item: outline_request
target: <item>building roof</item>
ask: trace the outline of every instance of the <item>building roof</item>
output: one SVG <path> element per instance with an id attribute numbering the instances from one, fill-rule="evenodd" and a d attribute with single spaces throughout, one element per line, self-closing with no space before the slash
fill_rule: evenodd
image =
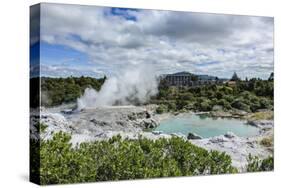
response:
<path id="1" fill-rule="evenodd" d="M 171 74 L 167 74 L 164 76 L 189 76 L 194 74 L 184 71 L 183 72 L 179 72 Z"/>
<path id="2" fill-rule="evenodd" d="M 167 76 L 191 76 L 193 75 L 198 77 L 200 81 L 201 80 L 214 80 L 219 79 L 219 78 L 215 76 L 205 75 L 199 75 L 193 74 L 189 72 L 185 71 L 181 71 L 183 72 L 179 72 L 171 74 L 164 74 L 160 76 L 163 77 L 163 78 Z"/>

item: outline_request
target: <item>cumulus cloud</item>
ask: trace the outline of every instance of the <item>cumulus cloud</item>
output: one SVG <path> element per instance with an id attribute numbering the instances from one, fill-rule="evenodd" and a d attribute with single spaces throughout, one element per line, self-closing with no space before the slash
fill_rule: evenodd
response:
<path id="1" fill-rule="evenodd" d="M 273 18 L 266 17 L 244 16 L 166 11 L 146 10 L 117 9 L 115 12 L 108 8 L 88 6 L 50 4 L 42 4 L 41 13 L 41 41 L 46 43 L 63 45 L 71 48 L 88 55 L 94 67 L 95 65 L 113 73 L 118 72 L 127 65 L 150 64 L 155 67 L 155 71 L 159 74 L 180 71 L 188 71 L 196 73 L 203 73 L 210 74 L 222 77 L 230 77 L 235 70 L 240 76 L 257 77 L 266 78 L 273 70 Z"/>

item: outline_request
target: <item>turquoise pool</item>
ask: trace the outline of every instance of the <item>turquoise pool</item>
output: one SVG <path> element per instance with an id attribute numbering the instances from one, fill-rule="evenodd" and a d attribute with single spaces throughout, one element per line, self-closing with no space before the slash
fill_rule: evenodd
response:
<path id="1" fill-rule="evenodd" d="M 206 115 L 186 114 L 183 115 L 175 116 L 166 120 L 163 120 L 160 124 L 154 131 L 161 131 L 168 134 L 175 133 L 181 133 L 186 135 L 190 132 L 195 133 L 205 138 L 221 135 L 227 132 L 232 132 L 238 136 L 243 137 L 247 137 L 257 135 L 259 131 L 259 129 L 255 127 L 246 124 L 246 121 L 230 118 L 213 118 Z"/>

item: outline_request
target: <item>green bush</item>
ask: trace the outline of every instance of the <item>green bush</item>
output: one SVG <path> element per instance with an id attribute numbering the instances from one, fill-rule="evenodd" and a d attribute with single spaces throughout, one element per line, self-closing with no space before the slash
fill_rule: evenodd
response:
<path id="1" fill-rule="evenodd" d="M 234 96 L 232 95 L 224 95 L 223 98 L 224 99 L 228 102 L 231 103 L 234 101 Z"/>
<path id="2" fill-rule="evenodd" d="M 262 160 L 257 157 L 257 156 L 254 157 L 250 155 L 248 157 L 248 161 L 247 170 L 248 172 L 252 172 L 267 171 L 272 171 L 274 168 L 274 158 L 271 156 L 267 158 Z"/>
<path id="3" fill-rule="evenodd" d="M 194 96 L 191 92 L 186 91 L 186 92 L 179 94 L 179 99 L 184 100 L 193 100 Z"/>
<path id="4" fill-rule="evenodd" d="M 219 99 L 221 100 L 217 101 L 217 104 L 222 106 L 224 109 L 229 109 L 227 110 L 231 109 L 231 105 L 230 104 L 227 100 L 223 99 Z"/>
<path id="5" fill-rule="evenodd" d="M 272 147 L 273 145 L 273 141 L 274 143 L 272 135 L 271 137 L 267 137 L 263 138 L 260 142 L 260 144 L 266 147 Z"/>
<path id="6" fill-rule="evenodd" d="M 266 109 L 271 107 L 271 104 L 269 99 L 263 97 L 263 98 L 260 99 L 260 106 L 262 109 Z"/>
<path id="7" fill-rule="evenodd" d="M 172 101 L 168 102 L 167 103 L 167 110 L 169 111 L 173 111 L 177 110 L 177 106 L 175 102 L 170 102 Z"/>
<path id="8" fill-rule="evenodd" d="M 34 174 L 39 167 L 40 184 L 52 184 L 67 183 L 88 182 L 114 180 L 120 180 L 158 177 L 179 176 L 234 173 L 238 170 L 231 166 L 231 158 L 227 154 L 214 151 L 208 151 L 194 145 L 189 142 L 177 137 L 173 137 L 169 139 L 162 138 L 154 141 L 144 138 L 140 138 L 136 140 L 122 139 L 119 135 L 112 138 L 107 141 L 100 141 L 85 143 L 73 147 L 69 142 L 71 138 L 68 134 L 60 132 L 55 134 L 51 140 L 45 141 L 41 140 L 40 145 L 40 160 L 36 157 L 31 157 L 32 161 L 31 170 Z M 33 141 L 31 146 L 38 146 L 38 142 Z M 35 153 L 31 153 L 33 156 Z"/>
<path id="9" fill-rule="evenodd" d="M 184 108 L 188 106 L 190 102 L 186 100 L 176 100 L 176 106 L 177 110 L 178 110 L 186 109 Z"/>
<path id="10" fill-rule="evenodd" d="M 90 181 L 96 177 L 96 163 L 88 152 L 84 150 L 78 150 L 72 147 L 72 146 L 69 142 L 71 138 L 70 136 L 61 132 L 54 135 L 52 140 L 44 141 L 40 141 L 40 184 L 60 184 L 81 182 L 85 182 Z"/>
<path id="11" fill-rule="evenodd" d="M 156 113 L 158 114 L 161 114 L 167 112 L 168 110 L 167 106 L 163 104 L 159 105 L 156 109 Z"/>
<path id="12" fill-rule="evenodd" d="M 46 106 L 52 106 L 59 105 L 63 103 L 67 103 L 76 101 L 78 97 L 80 97 L 83 93 L 86 88 L 93 88 L 97 90 L 99 90 L 106 79 L 106 77 L 98 79 L 89 77 L 85 77 L 83 76 L 81 77 L 76 77 L 58 78 L 54 78 L 44 77 L 40 78 L 41 80 L 41 86 L 40 84 L 41 94 L 41 105 Z M 32 78 L 33 82 L 39 79 L 39 78 Z"/>
<path id="13" fill-rule="evenodd" d="M 156 100 L 160 100 L 158 104 L 165 103 L 165 101 L 170 100 L 176 100 L 177 108 L 176 110 L 189 109 L 199 111 L 203 110 L 208 112 L 213 106 L 218 105 L 224 106 L 225 110 L 229 110 L 233 108 L 250 112 L 255 112 L 261 109 L 267 109 L 272 110 L 273 106 L 273 82 L 257 79 L 252 79 L 249 81 L 243 81 L 241 80 L 234 85 L 230 87 L 226 84 L 216 85 L 204 85 L 196 87 L 184 88 L 170 87 L 166 85 L 165 87 L 159 87 L 159 94 L 155 98 Z"/>
<path id="14" fill-rule="evenodd" d="M 234 108 L 248 112 L 251 112 L 250 106 L 244 103 L 246 102 L 240 99 L 235 99 L 237 100 L 234 100 L 232 104 L 230 105 Z"/>
<path id="15" fill-rule="evenodd" d="M 210 100 L 205 98 L 199 98 L 197 101 L 196 105 L 198 110 L 201 111 L 210 111 L 212 109 L 212 105 Z"/>

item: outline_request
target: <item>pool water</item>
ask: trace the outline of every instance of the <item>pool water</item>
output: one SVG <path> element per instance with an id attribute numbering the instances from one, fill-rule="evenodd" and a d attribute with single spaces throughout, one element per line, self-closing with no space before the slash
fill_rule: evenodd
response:
<path id="1" fill-rule="evenodd" d="M 215 118 L 209 117 L 205 114 L 201 115 L 191 114 L 185 114 L 183 115 L 175 116 L 166 120 L 163 120 L 160 124 L 154 131 L 161 131 L 168 134 L 175 133 L 181 133 L 185 135 L 189 133 L 195 133 L 199 135 L 204 138 L 216 136 L 224 134 L 228 132 L 232 132 L 238 136 L 243 137 L 247 137 L 251 136 L 258 135 L 259 129 L 250 125 L 247 125 L 245 121 L 239 119 L 227 118 Z"/>

